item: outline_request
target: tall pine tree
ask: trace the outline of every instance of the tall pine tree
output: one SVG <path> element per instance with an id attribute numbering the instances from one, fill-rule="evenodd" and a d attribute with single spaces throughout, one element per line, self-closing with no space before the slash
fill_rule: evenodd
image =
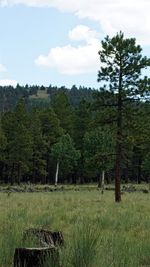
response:
<path id="1" fill-rule="evenodd" d="M 99 54 L 101 65 L 100 69 L 98 73 L 98 81 L 102 83 L 104 89 L 106 90 L 115 92 L 116 98 L 116 102 L 111 104 L 116 108 L 116 130 L 116 160 L 115 187 L 115 198 L 116 202 L 120 202 L 121 200 L 120 186 L 121 170 L 121 165 L 123 154 L 123 113 L 124 105 L 125 101 L 129 98 L 134 98 L 145 95 L 147 91 L 148 86 L 150 83 L 148 78 L 141 79 L 141 71 L 149 66 L 150 66 L 150 59 L 142 56 L 142 48 L 138 45 L 136 45 L 136 41 L 134 38 L 126 39 L 124 38 L 124 34 L 121 32 L 112 38 L 106 37 L 104 41 L 102 41 L 102 48 L 99 52 Z"/>

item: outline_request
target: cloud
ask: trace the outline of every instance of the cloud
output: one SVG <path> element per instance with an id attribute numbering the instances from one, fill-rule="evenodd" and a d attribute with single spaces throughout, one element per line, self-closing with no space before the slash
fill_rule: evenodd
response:
<path id="1" fill-rule="evenodd" d="M 90 30 L 90 28 L 84 25 L 79 25 L 77 26 L 72 30 L 69 32 L 69 37 L 71 40 L 78 41 L 84 40 L 88 42 L 89 43 L 94 39 L 95 39 L 97 35 L 96 31 L 95 31 Z"/>
<path id="2" fill-rule="evenodd" d="M 0 80 L 0 86 L 11 86 L 16 87 L 17 83 L 17 81 L 16 80 L 12 80 L 6 79 L 4 80 Z"/>
<path id="3" fill-rule="evenodd" d="M 0 0 L 0 4 L 5 6 L 9 5 L 20 4 L 37 7 L 53 7 L 58 9 L 64 12 L 71 12 L 80 18 L 87 18 L 99 22 L 102 30 L 104 34 L 108 34 L 111 36 L 115 34 L 116 32 L 121 30 L 124 31 L 127 36 L 132 36 L 136 37 L 138 41 L 143 45 L 150 45 L 150 40 L 149 36 L 150 32 L 150 18 L 149 14 L 150 6 L 150 0 L 125 0 L 127 1 L 119 0 L 59 0 Z"/>
<path id="4" fill-rule="evenodd" d="M 6 72 L 7 71 L 6 67 L 2 64 L 0 64 L 0 72 Z"/>
<path id="5" fill-rule="evenodd" d="M 69 32 L 69 38 L 76 41 L 83 40 L 85 41 L 85 45 L 83 45 L 73 46 L 69 44 L 65 46 L 52 48 L 47 56 L 41 55 L 35 60 L 35 63 L 40 66 L 43 66 L 51 68 L 56 68 L 60 73 L 64 74 L 73 75 L 92 72 L 98 71 L 97 70 L 99 66 L 99 61 L 98 52 L 100 49 L 100 42 L 96 37 L 96 32 L 91 30 L 90 29 L 90 28 L 83 25 L 78 25 L 78 26 L 73 29 L 73 30 Z"/>

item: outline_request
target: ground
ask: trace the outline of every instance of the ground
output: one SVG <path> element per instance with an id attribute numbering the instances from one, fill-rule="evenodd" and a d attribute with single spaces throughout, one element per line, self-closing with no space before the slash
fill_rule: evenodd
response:
<path id="1" fill-rule="evenodd" d="M 75 189 L 52 192 L 22 193 L 12 193 L 9 195 L 6 193 L 0 193 L 0 267 L 11 267 L 12 265 L 14 251 L 16 247 L 35 245 L 33 244 L 24 244 L 22 240 L 22 236 L 25 229 L 32 228 L 41 228 L 62 231 L 65 239 L 65 246 L 61 253 L 61 260 L 63 263 L 63 267 L 108 267 L 112 266 L 117 267 L 146 267 L 150 266 L 150 193 L 146 194 L 142 192 L 135 192 L 129 193 L 127 192 L 122 195 L 122 203 L 114 203 L 114 191 L 105 191 L 103 195 L 96 187 L 82 189 L 74 190 Z"/>

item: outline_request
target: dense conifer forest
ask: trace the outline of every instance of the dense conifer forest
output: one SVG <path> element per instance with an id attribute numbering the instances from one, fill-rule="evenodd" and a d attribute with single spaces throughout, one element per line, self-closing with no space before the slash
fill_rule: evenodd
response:
<path id="1" fill-rule="evenodd" d="M 59 88 L 50 86 L 48 88 L 36 86 L 27 86 L 23 87 L 18 84 L 16 88 L 10 87 L 0 87 L 0 107 L 1 111 L 0 130 L 0 179 L 1 183 L 19 184 L 23 182 L 55 184 L 56 171 L 59 161 L 59 166 L 58 183 L 75 183 L 100 182 L 102 172 L 105 171 L 105 178 L 108 183 L 114 180 L 115 172 L 114 168 L 115 152 L 115 143 L 116 125 L 115 121 L 116 113 L 116 107 L 111 104 L 115 101 L 116 97 L 115 93 L 102 90 L 96 90 L 89 88 L 82 87 L 78 88 L 74 86 L 70 89 L 63 87 Z M 150 105 L 148 100 L 144 100 L 140 98 L 126 98 L 123 114 L 124 118 L 123 155 L 121 177 L 123 182 L 134 181 L 138 183 L 142 181 L 149 182 L 150 163 L 150 122 L 149 118 L 150 112 Z"/>

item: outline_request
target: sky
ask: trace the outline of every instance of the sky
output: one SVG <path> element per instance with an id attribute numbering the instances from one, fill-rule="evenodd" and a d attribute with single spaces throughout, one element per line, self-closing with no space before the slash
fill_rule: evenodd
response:
<path id="1" fill-rule="evenodd" d="M 55 0 L 0 0 L 0 85 L 11 85 L 16 86 L 17 82 L 21 85 L 29 84 L 49 86 L 50 84 L 60 86 L 65 86 L 69 88 L 73 85 L 82 86 L 86 86 L 98 89 L 97 74 L 100 67 L 98 52 L 101 48 L 101 42 L 107 34 L 111 37 L 121 30 L 123 31 L 126 37 L 136 37 L 137 43 L 142 46 L 144 55 L 150 56 L 150 0 Z"/>

